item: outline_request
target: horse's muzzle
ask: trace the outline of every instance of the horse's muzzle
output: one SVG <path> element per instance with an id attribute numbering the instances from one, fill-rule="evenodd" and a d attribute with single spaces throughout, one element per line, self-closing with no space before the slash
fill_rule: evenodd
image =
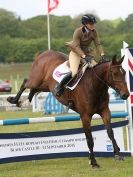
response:
<path id="1" fill-rule="evenodd" d="M 129 98 L 129 93 L 124 94 L 126 93 L 122 94 L 120 94 L 121 99 L 126 100 L 127 100 L 128 96 Z"/>

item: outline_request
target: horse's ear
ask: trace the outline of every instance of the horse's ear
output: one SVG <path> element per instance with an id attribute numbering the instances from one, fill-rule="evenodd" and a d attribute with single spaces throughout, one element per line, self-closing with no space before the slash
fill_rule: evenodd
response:
<path id="1" fill-rule="evenodd" d="M 124 54 L 120 60 L 121 63 L 120 64 L 123 62 L 125 56 Z"/>
<path id="2" fill-rule="evenodd" d="M 116 64 L 117 60 L 115 59 L 117 59 L 117 55 L 114 55 L 112 59 L 112 64 Z"/>
<path id="3" fill-rule="evenodd" d="M 119 60 L 117 60 L 117 55 L 114 55 L 112 59 L 112 64 L 116 65 L 114 64 L 121 65 L 122 61 L 123 63 L 124 57 L 124 56 Z"/>
<path id="4" fill-rule="evenodd" d="M 122 58 L 117 61 L 117 65 L 121 65 L 123 61 L 125 56 L 122 57 Z"/>

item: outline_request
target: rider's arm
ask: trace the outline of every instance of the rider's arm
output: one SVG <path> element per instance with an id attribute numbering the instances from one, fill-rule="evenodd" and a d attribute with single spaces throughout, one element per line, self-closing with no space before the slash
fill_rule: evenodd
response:
<path id="1" fill-rule="evenodd" d="M 101 44 L 96 30 L 94 32 L 94 43 L 97 49 L 100 56 L 104 56 L 104 53 L 103 48 Z"/>
<path id="2" fill-rule="evenodd" d="M 80 28 L 76 29 L 73 35 L 73 41 L 66 44 L 71 48 L 72 52 L 73 51 L 79 55 L 80 57 L 85 56 L 85 54 L 81 48 L 80 45 L 81 34 L 81 30 L 79 29 Z"/>

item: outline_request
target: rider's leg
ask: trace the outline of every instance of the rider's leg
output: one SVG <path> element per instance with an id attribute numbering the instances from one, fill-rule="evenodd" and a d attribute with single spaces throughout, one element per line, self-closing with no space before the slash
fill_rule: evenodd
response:
<path id="1" fill-rule="evenodd" d="M 68 83 L 71 78 L 77 74 L 79 65 L 80 64 L 80 60 L 81 58 L 75 53 L 71 51 L 69 55 L 69 60 L 70 68 L 71 72 L 66 75 L 63 79 L 55 88 L 55 93 L 58 97 L 59 96 L 63 93 L 64 89 L 64 85 Z"/>
<path id="2" fill-rule="evenodd" d="M 69 59 L 70 69 L 72 73 L 72 77 L 73 77 L 77 74 L 79 66 L 81 59 L 81 57 L 74 52 L 72 50 L 69 55 Z"/>

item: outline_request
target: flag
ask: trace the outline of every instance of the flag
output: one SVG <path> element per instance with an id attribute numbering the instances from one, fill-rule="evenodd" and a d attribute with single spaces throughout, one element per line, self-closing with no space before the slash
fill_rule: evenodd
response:
<path id="1" fill-rule="evenodd" d="M 129 106 L 131 106 L 131 110 L 130 108 L 131 112 L 132 122 L 133 124 L 133 48 L 129 48 L 131 49 L 128 49 L 128 61 L 129 75 L 129 87 L 130 97 L 130 101 Z"/>
<path id="2" fill-rule="evenodd" d="M 48 0 L 48 13 L 50 13 L 53 9 L 57 8 L 57 7 L 59 3 L 59 1 L 57 0 Z"/>
<path id="3" fill-rule="evenodd" d="M 123 48 L 125 48 L 123 49 L 128 48 L 129 44 L 127 44 L 124 40 L 123 42 Z"/>
<path id="4" fill-rule="evenodd" d="M 125 58 L 127 61 L 126 75 L 128 88 L 130 93 L 130 95 L 128 99 L 127 108 L 128 106 L 129 120 L 129 132 L 128 130 L 129 136 L 129 148 L 131 151 L 132 156 L 133 154 L 133 48 L 126 48 L 125 51 L 125 56 L 126 56 Z"/>
<path id="5" fill-rule="evenodd" d="M 129 74 L 130 86 L 130 93 L 132 93 L 133 95 L 133 49 L 129 49 L 129 54 L 130 54 L 128 58 Z"/>

